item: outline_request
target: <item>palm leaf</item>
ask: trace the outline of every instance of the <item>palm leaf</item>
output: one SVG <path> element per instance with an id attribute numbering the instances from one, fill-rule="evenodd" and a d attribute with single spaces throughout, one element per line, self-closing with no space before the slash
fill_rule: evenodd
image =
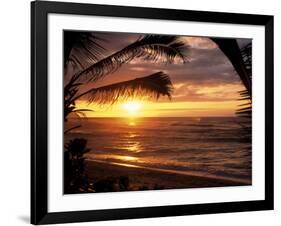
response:
<path id="1" fill-rule="evenodd" d="M 107 57 L 93 64 L 87 68 L 74 75 L 71 83 L 77 80 L 83 78 L 88 80 L 86 81 L 95 81 L 115 71 L 122 65 L 131 61 L 135 58 L 141 58 L 145 60 L 151 60 L 157 62 L 173 63 L 176 58 L 178 58 L 185 62 L 187 61 L 184 50 L 188 47 L 182 42 L 181 42 L 177 36 L 150 35 L 146 35 L 139 38 L 138 40 L 119 51 L 118 51 Z"/>
<path id="2" fill-rule="evenodd" d="M 104 56 L 104 52 L 107 50 L 99 43 L 105 40 L 98 37 L 94 35 L 90 32 L 80 32 L 68 31 L 64 31 L 64 66 L 66 66 L 68 62 L 71 62 L 74 66 L 78 66 L 80 69 L 84 69 L 84 68 L 89 66 L 89 62 L 97 62 L 100 58 Z"/>
<path id="3" fill-rule="evenodd" d="M 238 108 L 235 113 L 239 118 L 238 122 L 240 125 L 242 129 L 242 130 L 239 131 L 240 136 L 245 143 L 251 144 L 251 142 L 252 136 L 251 138 L 252 130 L 252 102 L 251 95 L 250 97 L 247 90 L 244 90 L 238 93 L 240 93 L 240 96 L 243 96 L 243 104 L 240 104 Z M 250 144 L 248 148 L 251 149 L 251 145 Z"/>
<path id="4" fill-rule="evenodd" d="M 211 38 L 218 46 L 220 49 L 226 56 L 230 61 L 238 74 L 247 91 L 250 97 L 251 95 L 252 97 L 252 87 L 251 74 L 248 72 L 251 71 L 251 64 L 246 64 L 245 58 L 243 55 L 243 51 L 241 51 L 236 40 L 236 39 L 215 38 Z"/>
<path id="5" fill-rule="evenodd" d="M 240 49 L 236 40 L 237 39 L 231 39 L 211 38 L 218 46 L 230 61 L 240 78 L 245 88 L 245 89 L 239 92 L 240 97 L 237 101 L 244 101 L 239 106 L 239 107 L 236 111 L 236 115 L 243 119 L 243 123 L 240 124 L 246 131 L 244 135 L 250 139 L 249 132 L 247 131 L 251 131 L 252 125 L 251 127 L 252 109 L 252 47 L 251 42 L 242 49 Z"/>
<path id="6" fill-rule="evenodd" d="M 69 133 L 71 131 L 81 127 L 81 125 L 76 125 L 78 126 L 74 126 L 70 128 L 65 130 L 64 133 L 65 134 Z"/>
<path id="7" fill-rule="evenodd" d="M 241 116 L 245 118 L 249 118 L 250 119 L 252 115 L 252 98 L 248 90 L 246 89 L 239 92 L 240 97 L 239 101 L 240 100 L 246 101 L 246 103 L 241 104 L 237 110 L 236 113 L 238 116 Z M 247 75 L 250 81 L 252 80 L 252 46 L 250 42 L 248 45 L 241 49 L 241 54 L 245 67 L 245 69 L 247 73 Z"/>
<path id="8" fill-rule="evenodd" d="M 252 99 L 247 90 L 244 90 L 239 92 L 240 96 L 241 97 L 237 100 L 239 101 L 243 101 L 243 104 L 240 104 L 238 109 L 236 110 L 236 114 L 239 116 L 248 117 L 249 119 L 252 115 Z"/>
<path id="9" fill-rule="evenodd" d="M 100 104 L 112 104 L 118 101 L 123 101 L 129 98 L 135 98 L 146 97 L 151 99 L 157 99 L 161 96 L 166 96 L 171 99 L 171 93 L 173 88 L 169 76 L 162 72 L 158 72 L 151 75 L 144 77 L 117 83 L 97 88 L 91 89 L 83 93 L 76 97 L 74 101 L 82 97 L 86 97 L 89 102 L 94 102 Z"/>
<path id="10" fill-rule="evenodd" d="M 241 50 L 241 52 L 243 60 L 245 67 L 245 68 L 247 72 L 250 77 L 251 80 L 252 78 L 252 43 L 247 44 L 245 47 L 244 46 Z"/>
<path id="11" fill-rule="evenodd" d="M 243 104 L 240 104 L 238 109 L 236 110 L 236 114 L 239 118 L 240 124 L 243 129 L 243 130 L 240 131 L 240 135 L 242 136 L 243 140 L 249 144 L 251 144 L 252 136 L 251 138 L 252 130 L 252 97 L 250 94 L 249 90 L 245 89 L 239 92 L 240 98 L 240 100 L 243 100 Z M 252 81 L 252 48 L 251 43 L 247 45 L 242 49 L 241 50 L 241 54 L 244 64 L 245 70 L 250 81 Z M 249 145 L 248 149 L 251 149 L 251 145 Z"/>

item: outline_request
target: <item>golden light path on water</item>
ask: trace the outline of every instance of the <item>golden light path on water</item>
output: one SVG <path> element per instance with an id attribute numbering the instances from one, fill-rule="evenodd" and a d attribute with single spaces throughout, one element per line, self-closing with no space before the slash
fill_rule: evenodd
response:
<path id="1" fill-rule="evenodd" d="M 129 145 L 127 148 L 127 150 L 134 152 L 139 152 L 139 148 L 140 148 L 139 142 L 134 142 L 136 143 L 130 144 Z"/>
<path id="2" fill-rule="evenodd" d="M 127 141 L 128 147 L 127 145 L 127 150 L 133 152 L 139 152 L 140 150 L 140 142 L 134 141 L 132 139 L 138 136 L 137 135 L 135 132 L 131 131 L 130 131 L 127 137 L 129 138 L 128 143 Z M 129 117 L 128 120 L 128 126 L 132 127 L 133 128 L 137 126 L 137 122 L 135 121 L 137 121 L 136 117 Z"/>
<path id="3" fill-rule="evenodd" d="M 132 163 L 144 163 L 144 161 L 142 161 L 137 157 L 130 155 L 129 153 L 133 153 L 137 153 L 141 151 L 141 143 L 137 141 L 134 139 L 138 136 L 136 132 L 134 130 L 138 125 L 138 121 L 137 117 L 133 116 L 129 117 L 125 118 L 124 123 L 126 125 L 130 128 L 133 129 L 128 132 L 128 133 L 126 137 L 127 139 L 126 145 L 124 145 L 121 147 L 116 146 L 117 149 L 120 148 L 127 151 L 128 153 L 128 154 L 127 155 L 109 154 L 98 154 L 97 157 L 101 159 L 113 161 L 116 160 Z M 128 106 L 134 106 L 131 108 L 129 107 L 131 110 L 135 112 L 138 107 L 137 108 L 134 104 L 132 105 L 126 105 L 126 109 Z"/>
<path id="4" fill-rule="evenodd" d="M 130 121 L 128 125 L 133 126 L 137 125 L 136 124 L 134 121 Z"/>
<path id="5" fill-rule="evenodd" d="M 104 154 L 98 153 L 93 155 L 88 159 L 91 161 L 109 164 L 122 166 L 132 168 L 139 168 L 161 172 L 186 175 L 201 176 L 213 178 L 219 178 L 228 180 L 237 181 L 247 184 L 248 183 L 247 179 L 239 178 L 229 178 L 225 176 L 215 175 L 210 174 L 205 172 L 201 172 L 191 171 L 193 172 L 179 170 L 161 168 L 162 167 L 158 165 L 176 166 L 180 166 L 177 161 L 173 159 L 158 158 L 145 154 L 144 155 L 138 152 L 145 152 L 147 150 L 147 146 L 140 141 L 143 139 L 140 139 L 142 129 L 150 126 L 145 120 L 140 117 L 134 117 L 133 116 L 129 117 L 120 118 L 118 124 L 121 128 L 125 127 L 121 137 L 117 141 L 113 147 L 115 149 L 111 152 L 108 152 Z M 201 121 L 201 117 L 195 117 L 189 120 L 191 120 L 197 123 Z M 185 160 L 185 165 L 189 166 L 188 160 Z M 197 166 L 193 161 L 192 166 Z"/>
<path id="6" fill-rule="evenodd" d="M 123 154 L 116 153 L 100 154 L 95 155 L 98 159 L 102 159 L 110 163 L 118 162 L 118 164 L 125 164 L 134 166 L 134 164 L 143 163 L 148 163 L 152 164 L 155 160 L 147 157 L 143 158 L 136 157 L 136 153 L 142 152 L 142 144 L 136 139 L 138 135 L 138 130 L 141 126 L 142 121 L 141 118 L 142 118 L 141 113 L 145 106 L 145 103 L 140 101 L 134 100 L 136 101 L 131 101 L 125 102 L 120 105 L 123 111 L 123 118 L 119 118 L 125 127 L 127 125 L 127 133 L 124 138 L 122 146 L 115 145 L 116 150 L 121 150 L 126 152 Z M 196 121 L 200 121 L 200 116 L 193 119 Z M 171 159 L 170 162 L 175 163 Z M 166 162 L 167 164 L 167 159 Z"/>
<path id="7" fill-rule="evenodd" d="M 104 154 L 100 154 L 97 156 L 101 159 L 106 159 L 104 160 L 111 159 L 124 161 L 133 162 L 139 162 L 139 163 L 143 161 L 138 161 L 140 160 L 136 157 L 131 156 L 127 155 L 110 155 Z"/>

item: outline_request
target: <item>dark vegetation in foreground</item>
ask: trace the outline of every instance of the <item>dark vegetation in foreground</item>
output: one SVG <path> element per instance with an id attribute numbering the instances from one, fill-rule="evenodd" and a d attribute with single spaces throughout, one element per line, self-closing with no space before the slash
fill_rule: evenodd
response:
<path id="1" fill-rule="evenodd" d="M 130 185 L 130 181 L 129 177 L 125 175 L 117 177 L 109 177 L 95 181 L 90 181 L 87 174 L 85 172 L 85 159 L 84 154 L 90 151 L 87 147 L 87 140 L 82 138 L 77 138 L 72 140 L 71 140 L 66 144 L 64 154 L 64 193 L 67 194 L 81 193 L 102 192 L 130 191 L 135 190 L 156 190 L 165 189 L 165 187 L 156 185 L 152 186 L 142 186 L 136 189 L 136 188 L 132 189 Z"/>

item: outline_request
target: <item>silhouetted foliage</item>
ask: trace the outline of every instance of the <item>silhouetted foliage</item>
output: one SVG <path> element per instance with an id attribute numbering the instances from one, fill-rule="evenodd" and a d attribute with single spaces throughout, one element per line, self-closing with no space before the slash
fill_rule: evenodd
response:
<path id="1" fill-rule="evenodd" d="M 87 62 L 91 61 L 94 62 L 101 58 L 106 51 L 106 49 L 101 45 L 104 40 L 94 35 L 93 33 L 89 32 L 84 32 L 64 31 L 64 66 L 65 68 L 68 63 L 70 63 L 75 67 L 82 69 L 88 66 L 89 66 Z"/>
<path id="2" fill-rule="evenodd" d="M 151 75 L 145 77 L 139 78 L 133 79 L 135 80 L 126 81 L 105 86 L 91 89 L 81 95 L 86 97 L 89 102 L 93 102 L 97 103 L 104 104 L 108 103 L 113 104 L 118 101 L 124 101 L 128 98 L 138 98 L 140 99 L 145 96 L 149 95 L 151 99 L 159 99 L 160 95 L 167 96 L 170 100 L 171 96 L 171 93 L 173 89 L 172 84 L 169 78 L 164 72 L 158 72 Z M 75 100 L 80 98 L 80 95 L 75 98 Z"/>
<path id="3" fill-rule="evenodd" d="M 236 111 L 236 115 L 240 118 L 239 123 L 242 128 L 239 135 L 241 137 L 241 141 L 251 144 L 252 134 L 252 43 L 248 44 L 241 49 L 239 47 L 236 39 L 211 38 L 218 46 L 230 61 L 240 78 L 245 88 L 245 89 L 239 92 L 240 98 L 237 100 L 245 102 L 243 104 L 239 105 Z M 251 148 L 251 145 L 248 146 Z"/>
<path id="4" fill-rule="evenodd" d="M 90 181 L 85 171 L 85 156 L 83 156 L 91 150 L 87 148 L 87 140 L 82 138 L 76 138 L 71 140 L 65 145 L 64 156 L 64 193 L 69 194 L 78 193 L 101 192 L 130 191 L 130 181 L 128 176 L 112 177 L 107 178 L 94 181 Z"/>
<path id="5" fill-rule="evenodd" d="M 95 82 L 103 77 L 112 73 L 119 69 L 122 65 L 128 63 L 136 58 L 146 61 L 152 61 L 156 63 L 173 63 L 176 59 L 180 59 L 183 63 L 187 62 L 187 58 L 185 54 L 187 47 L 177 36 L 167 35 L 142 35 L 134 42 L 120 50 L 108 55 L 106 50 L 100 43 L 106 39 L 97 38 L 92 32 L 77 32 L 65 31 L 64 36 L 64 56 L 65 72 L 69 61 L 80 69 L 71 75 L 64 87 L 64 120 L 67 121 L 68 114 L 74 114 L 79 117 L 85 111 L 89 111 L 89 109 L 77 109 L 75 101 L 86 96 L 89 103 L 94 102 L 100 104 L 111 104 L 123 99 L 137 97 L 144 97 L 158 99 L 161 95 L 171 97 L 172 84 L 168 75 L 162 72 L 158 72 L 151 75 L 140 78 L 117 83 L 101 87 L 89 88 L 88 90 L 81 92 L 81 87 L 90 82 Z"/>
<path id="6" fill-rule="evenodd" d="M 88 102 L 94 102 L 100 104 L 112 104 L 121 99 L 131 98 L 143 96 L 150 98 L 158 99 L 161 95 L 171 97 L 172 85 L 169 76 L 162 72 L 158 72 L 144 77 L 100 87 L 91 88 L 86 91 L 81 92 L 81 87 L 90 82 L 96 81 L 117 70 L 124 64 L 128 63 L 136 58 L 152 61 L 156 63 L 173 63 L 176 58 L 180 58 L 184 64 L 187 60 L 184 52 L 186 45 L 175 36 L 151 35 L 142 35 L 134 42 L 122 49 L 114 53 L 108 54 L 106 49 L 101 44 L 106 40 L 99 38 L 90 32 L 82 32 L 64 31 L 64 62 L 65 76 L 67 72 L 67 68 L 70 64 L 77 69 L 68 80 L 65 77 L 64 95 L 64 120 L 65 122 L 70 114 L 74 114 L 79 117 L 84 115 L 84 111 L 91 111 L 88 109 L 77 109 L 76 102 L 79 98 L 87 97 Z M 64 187 L 65 193 L 96 192 L 124 191 L 129 190 L 129 178 L 125 176 L 118 178 L 108 178 L 90 183 L 84 171 L 85 165 L 85 159 L 84 154 L 90 150 L 86 148 L 87 140 L 75 138 L 65 145 L 64 160 Z M 65 133 L 80 127 L 76 125 L 69 129 L 65 130 Z"/>
<path id="7" fill-rule="evenodd" d="M 90 151 L 90 149 L 86 148 L 87 140 L 82 138 L 78 138 L 71 140 L 65 145 L 64 158 L 64 189 L 65 193 L 74 193 L 91 192 L 91 188 L 90 188 L 88 179 L 84 172 L 85 166 L 85 159 L 84 154 Z"/>
<path id="8" fill-rule="evenodd" d="M 252 97 L 248 91 L 247 89 L 246 89 L 239 92 L 240 96 L 240 100 L 246 101 L 247 102 L 241 105 L 240 105 L 236 112 L 236 116 L 237 115 L 241 118 L 243 118 L 243 123 L 242 121 L 241 125 L 243 129 L 241 134 L 243 137 L 245 142 L 249 143 L 251 144 L 252 138 Z M 245 67 L 247 73 L 250 80 L 251 82 L 252 80 L 252 43 L 250 43 L 241 49 L 241 53 Z M 250 146 L 249 144 L 249 150 L 251 147 L 251 145 Z"/>
<path id="9" fill-rule="evenodd" d="M 95 192 L 108 192 L 125 191 L 129 191 L 130 189 L 130 184 L 129 177 L 125 176 L 121 176 L 117 178 L 115 177 L 110 177 L 100 180 L 99 180 L 93 184 L 93 188 Z"/>
<path id="10" fill-rule="evenodd" d="M 252 85 L 251 76 L 248 72 L 250 71 L 247 69 L 248 63 L 246 66 L 245 62 L 245 58 L 243 56 L 241 49 L 240 49 L 236 39 L 226 38 L 212 38 L 210 39 L 214 41 L 229 60 L 233 66 L 235 70 L 239 76 L 249 95 L 250 96 L 252 96 Z"/>

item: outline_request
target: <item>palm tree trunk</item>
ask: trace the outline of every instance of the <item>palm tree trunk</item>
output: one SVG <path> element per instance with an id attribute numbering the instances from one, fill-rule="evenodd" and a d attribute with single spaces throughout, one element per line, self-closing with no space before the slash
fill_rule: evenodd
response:
<path id="1" fill-rule="evenodd" d="M 251 79 L 249 75 L 246 70 L 241 51 L 236 40 L 237 39 L 215 38 L 211 38 L 211 40 L 215 42 L 223 53 L 225 54 L 227 58 L 228 58 L 238 74 L 242 82 L 247 90 L 250 97 L 252 97 L 252 84 Z"/>

